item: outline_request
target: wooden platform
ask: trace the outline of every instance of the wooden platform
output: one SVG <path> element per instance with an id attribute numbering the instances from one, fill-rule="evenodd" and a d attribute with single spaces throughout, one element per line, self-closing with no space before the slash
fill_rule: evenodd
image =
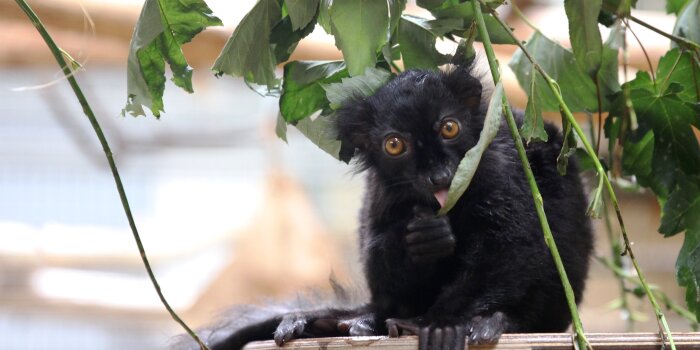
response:
<path id="1" fill-rule="evenodd" d="M 370 349 L 413 350 L 417 349 L 417 339 L 414 335 L 395 339 L 384 337 L 348 337 L 303 339 L 289 342 L 283 349 L 311 349 L 336 350 L 345 349 Z M 574 349 L 571 333 L 549 333 L 547 334 L 504 334 L 498 343 L 493 345 L 471 345 L 471 349 L 491 349 L 495 350 L 504 349 L 568 349 Z M 586 335 L 594 350 L 605 350 L 612 349 L 616 350 L 627 349 L 643 350 L 662 349 L 661 341 L 659 335 L 655 333 L 594 333 Z M 691 333 L 673 333 L 674 340 L 677 349 L 700 349 L 700 331 Z M 248 350 L 270 350 L 279 349 L 273 341 L 262 341 L 248 344 L 244 349 Z"/>

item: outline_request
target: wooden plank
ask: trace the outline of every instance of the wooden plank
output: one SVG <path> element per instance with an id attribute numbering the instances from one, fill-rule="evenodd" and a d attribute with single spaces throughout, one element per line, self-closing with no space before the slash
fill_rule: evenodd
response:
<path id="1" fill-rule="evenodd" d="M 284 349 L 313 349 L 334 350 L 353 349 L 351 350 L 367 349 L 378 350 L 382 349 L 393 350 L 417 350 L 417 336 L 407 336 L 394 339 L 385 337 L 346 337 L 303 339 L 291 341 L 285 345 Z M 468 346 L 474 350 L 512 350 L 516 349 L 521 350 L 549 349 L 566 350 L 574 349 L 572 341 L 572 334 L 566 333 L 547 333 L 543 334 L 504 334 L 497 344 Z M 661 349 L 661 339 L 657 333 L 592 333 L 587 335 L 589 341 L 595 350 L 642 350 Z M 687 333 L 673 333 L 676 349 L 700 349 L 700 332 L 689 332 Z M 248 350 L 272 350 L 279 349 L 272 340 L 249 343 L 244 349 Z"/>

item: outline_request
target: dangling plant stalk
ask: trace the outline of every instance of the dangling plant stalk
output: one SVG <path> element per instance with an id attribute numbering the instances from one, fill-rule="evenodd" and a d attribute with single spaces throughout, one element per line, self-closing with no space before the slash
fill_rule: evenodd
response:
<path id="1" fill-rule="evenodd" d="M 555 242 L 544 211 L 543 199 L 536 182 L 526 154 L 525 149 L 509 104 L 505 92 L 502 96 L 503 113 L 507 123 L 528 181 L 544 236 L 544 239 L 552 255 L 557 270 L 561 279 L 569 309 L 571 314 L 576 335 L 576 340 L 580 349 L 590 349 L 592 348 L 585 336 L 582 324 L 578 312 L 574 294 L 566 273 L 562 260 Z M 478 30 L 483 42 L 494 84 L 498 84 L 501 80 L 499 68 L 484 20 L 480 4 L 488 7 L 480 1 L 472 0 L 472 3 Z"/>
<path id="2" fill-rule="evenodd" d="M 72 64 L 68 64 L 64 58 L 62 51 L 54 41 L 39 18 L 25 0 L 14 0 L 27 16 L 44 40 L 63 72 L 78 100 L 82 108 L 84 113 L 88 118 L 97 137 L 103 149 L 113 176 L 122 205 L 138 248 L 140 256 L 150 279 L 162 303 L 174 320 L 183 327 L 186 331 L 198 344 L 202 350 L 208 350 L 208 348 L 200 339 L 193 330 L 192 331 L 171 307 L 165 298 L 151 268 L 149 261 L 139 235 L 118 170 L 114 161 L 112 153 L 105 136 L 87 100 L 74 77 L 74 73 L 72 69 Z"/>
<path id="3" fill-rule="evenodd" d="M 518 41 L 510 28 L 498 15 L 495 11 L 486 6 L 483 6 L 491 12 L 493 16 L 515 41 L 525 55 L 532 64 L 542 75 L 547 84 L 557 100 L 562 114 L 571 125 L 584 146 L 585 151 L 594 163 L 598 175 L 602 178 L 611 202 L 615 210 L 622 234 L 625 245 L 623 255 L 628 254 L 637 273 L 641 284 L 654 310 L 660 330 L 660 334 L 668 339 L 671 349 L 675 350 L 675 344 L 668 323 L 651 290 L 634 256 L 621 213 L 615 192 L 609 179 L 593 148 L 565 102 L 556 82 L 538 64 L 520 41 Z M 483 0 L 478 1 L 483 5 Z"/>

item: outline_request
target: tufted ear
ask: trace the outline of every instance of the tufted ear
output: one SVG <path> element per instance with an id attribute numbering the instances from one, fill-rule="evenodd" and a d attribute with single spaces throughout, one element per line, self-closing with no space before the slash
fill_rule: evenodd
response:
<path id="1" fill-rule="evenodd" d="M 341 161 L 348 163 L 358 149 L 361 152 L 367 149 L 370 141 L 369 136 L 370 129 L 374 125 L 373 110 L 369 103 L 365 99 L 359 98 L 355 98 L 344 103 L 342 107 L 335 112 L 335 126 L 337 139 L 341 141 L 341 148 L 339 157 Z"/>
<path id="2" fill-rule="evenodd" d="M 480 106 L 482 95 L 482 85 L 479 79 L 475 78 L 471 73 L 471 66 L 467 67 L 460 65 L 456 65 L 454 68 L 448 71 L 444 72 L 442 78 L 444 83 L 448 88 L 459 100 L 464 102 L 466 107 L 473 113 L 477 113 Z"/>

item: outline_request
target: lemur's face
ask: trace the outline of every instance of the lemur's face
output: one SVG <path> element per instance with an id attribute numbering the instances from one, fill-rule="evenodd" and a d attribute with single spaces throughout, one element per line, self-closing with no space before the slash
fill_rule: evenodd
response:
<path id="1" fill-rule="evenodd" d="M 464 69 L 457 69 L 449 73 L 418 71 L 406 71 L 378 90 L 373 96 L 346 104 L 340 111 L 338 117 L 338 132 L 342 141 L 351 143 L 356 147 L 359 164 L 364 169 L 373 168 L 387 186 L 396 186 L 398 190 L 411 190 L 431 201 L 435 198 L 442 207 L 446 198 L 448 188 L 459 163 L 467 150 L 475 145 L 483 125 L 483 116 L 478 115 L 481 96 L 481 83 Z"/>

